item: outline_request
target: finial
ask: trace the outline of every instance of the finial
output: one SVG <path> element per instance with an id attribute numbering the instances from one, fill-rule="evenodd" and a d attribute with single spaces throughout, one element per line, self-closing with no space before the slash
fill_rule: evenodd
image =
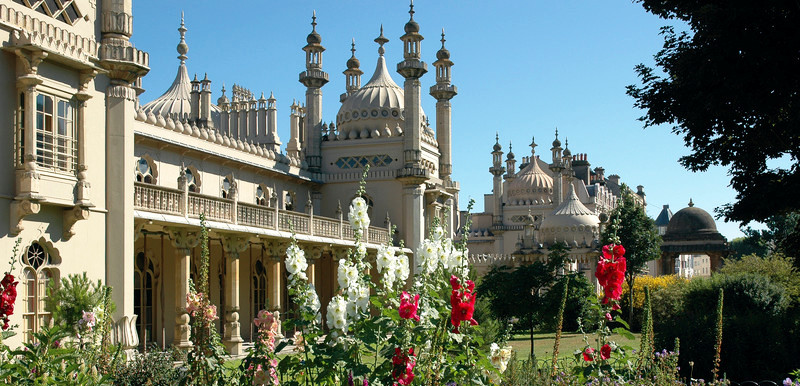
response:
<path id="1" fill-rule="evenodd" d="M 691 207 L 695 206 L 694 205 L 694 204 L 691 198 L 690 199 L 688 206 Z"/>
<path id="2" fill-rule="evenodd" d="M 274 99 L 274 95 L 273 91 L 270 91 L 270 95 L 269 99 L 274 100 L 275 98 Z M 262 92 L 262 96 L 263 98 L 263 94 Z"/>
<path id="3" fill-rule="evenodd" d="M 185 64 L 186 59 L 189 58 L 185 55 L 188 53 L 189 48 L 185 40 L 185 34 L 187 30 L 185 27 L 184 18 L 184 14 L 182 10 L 181 15 L 181 22 L 180 26 L 178 30 L 180 34 L 180 41 L 177 47 L 177 50 L 179 54 L 178 58 L 180 59 L 180 64 Z"/>
<path id="4" fill-rule="evenodd" d="M 496 132 L 496 143 L 500 144 L 499 143 L 499 132 Z"/>
<path id="5" fill-rule="evenodd" d="M 532 155 L 533 156 L 535 156 L 535 147 L 539 146 L 535 143 L 535 138 L 536 137 L 532 136 L 532 140 L 530 146 L 532 150 L 531 149 Z"/>
<path id="6" fill-rule="evenodd" d="M 410 8 L 409 13 L 412 20 L 413 20 L 413 16 L 415 12 L 414 9 L 414 7 L 413 0 L 410 0 Z"/>
<path id="7" fill-rule="evenodd" d="M 383 26 L 381 23 L 380 30 L 380 34 L 374 41 L 379 44 L 379 55 L 383 56 L 385 52 L 385 50 L 382 46 L 390 40 L 386 38 L 383 33 Z"/>
<path id="8" fill-rule="evenodd" d="M 445 46 L 445 40 L 446 42 L 445 36 L 445 32 L 443 27 L 442 29 L 441 37 L 442 47 L 444 50 Z"/>
<path id="9" fill-rule="evenodd" d="M 558 139 L 558 130 L 556 126 L 555 131 L 555 139 Z"/>
<path id="10" fill-rule="evenodd" d="M 352 57 L 355 57 L 356 48 L 355 47 L 355 41 L 352 37 L 351 48 Z"/>
<path id="11" fill-rule="evenodd" d="M 225 83 L 223 81 L 222 86 L 222 90 L 221 90 L 223 95 L 224 95 L 226 91 L 225 87 Z"/>
<path id="12" fill-rule="evenodd" d="M 316 19 L 316 12 L 317 11 L 313 10 L 312 17 L 312 24 L 311 22 L 312 28 L 312 32 L 316 32 L 315 30 L 316 24 L 317 26 Z"/>
<path id="13" fill-rule="evenodd" d="M 208 78 L 207 73 L 208 72 L 204 73 L 204 77 L 203 81 L 208 81 Z"/>
<path id="14" fill-rule="evenodd" d="M 568 149 L 568 138 L 565 138 L 565 148 Z"/>

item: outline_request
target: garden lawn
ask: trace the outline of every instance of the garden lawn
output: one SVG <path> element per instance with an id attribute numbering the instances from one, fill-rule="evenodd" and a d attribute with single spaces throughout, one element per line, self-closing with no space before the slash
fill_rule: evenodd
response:
<path id="1" fill-rule="evenodd" d="M 536 359 L 540 360 L 552 358 L 555 335 L 554 331 L 549 333 L 538 333 L 534 334 L 534 344 Z M 585 345 L 582 334 L 578 333 L 562 333 L 559 351 L 559 358 L 572 357 L 574 351 L 583 349 Z M 530 336 L 527 334 L 515 334 L 509 341 L 518 358 L 525 359 L 530 356 Z M 638 350 L 640 335 L 639 333 L 635 333 L 636 340 L 631 340 L 615 334 L 609 339 L 615 341 L 618 345 L 631 347 Z M 589 336 L 589 343 L 595 346 L 594 336 Z"/>

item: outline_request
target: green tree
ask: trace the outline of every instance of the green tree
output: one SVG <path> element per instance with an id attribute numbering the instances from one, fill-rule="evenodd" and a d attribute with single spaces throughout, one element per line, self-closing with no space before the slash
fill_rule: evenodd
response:
<path id="1" fill-rule="evenodd" d="M 548 320 L 555 317 L 556 311 L 547 306 L 551 303 L 543 294 L 557 283 L 567 260 L 568 247 L 562 243 L 551 245 L 547 261 L 536 261 L 530 264 L 522 265 L 513 269 L 507 266 L 493 266 L 489 273 L 485 275 L 478 288 L 478 297 L 484 296 L 491 299 L 490 309 L 497 318 L 508 320 L 514 317 L 519 318 L 520 325 L 530 331 L 531 356 L 534 357 L 534 330 Z M 549 317 L 544 316 L 549 312 Z"/>
<path id="2" fill-rule="evenodd" d="M 780 0 L 765 2 L 738 0 L 725 1 L 637 0 L 649 12 L 662 18 L 687 24 L 686 32 L 676 32 L 673 27 L 663 27 L 664 47 L 654 56 L 659 72 L 643 64 L 634 67 L 642 84 L 628 86 L 627 93 L 635 99 L 635 106 L 645 109 L 644 126 L 669 125 L 674 133 L 682 136 L 691 153 L 681 158 L 680 163 L 690 171 L 704 171 L 714 164 L 728 168 L 731 179 L 731 187 L 737 191 L 736 201 L 716 209 L 728 221 L 764 221 L 774 215 L 783 215 L 800 210 L 800 202 L 794 198 L 800 186 L 800 73 L 800 34 L 796 33 L 800 20 L 800 5 L 794 0 Z M 793 232 L 793 238 L 797 241 L 800 232 Z"/>
<path id="3" fill-rule="evenodd" d="M 793 212 L 785 215 L 775 215 L 768 217 L 764 222 L 767 229 L 757 230 L 748 227 L 742 230 L 747 235 L 746 239 L 749 244 L 762 246 L 769 253 L 775 253 L 797 257 L 800 246 L 800 212 Z M 763 256 L 768 253 L 755 253 Z"/>
<path id="4" fill-rule="evenodd" d="M 621 188 L 621 198 L 610 217 L 611 226 L 606 227 L 602 235 L 603 244 L 609 244 L 615 242 L 623 245 L 626 251 L 625 255 L 627 264 L 627 269 L 625 273 L 626 281 L 629 289 L 629 306 L 628 321 L 633 320 L 633 309 L 634 283 L 635 279 L 646 267 L 647 262 L 659 258 L 660 252 L 661 238 L 658 233 L 654 220 L 647 216 L 642 206 L 638 205 L 634 199 L 633 194 L 624 183 Z"/>

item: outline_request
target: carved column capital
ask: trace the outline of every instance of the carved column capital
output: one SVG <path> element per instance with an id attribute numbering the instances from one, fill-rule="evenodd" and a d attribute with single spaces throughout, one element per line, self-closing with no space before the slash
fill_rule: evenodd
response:
<path id="1" fill-rule="evenodd" d="M 249 237 L 242 236 L 236 235 L 229 235 L 223 234 L 221 239 L 224 252 L 233 259 L 238 259 L 240 253 L 246 251 L 249 246 Z"/>
<path id="2" fill-rule="evenodd" d="M 185 250 L 190 250 L 197 246 L 200 242 L 200 231 L 183 228 L 178 228 L 168 227 L 164 229 L 168 232 L 172 246 L 178 249 Z"/>

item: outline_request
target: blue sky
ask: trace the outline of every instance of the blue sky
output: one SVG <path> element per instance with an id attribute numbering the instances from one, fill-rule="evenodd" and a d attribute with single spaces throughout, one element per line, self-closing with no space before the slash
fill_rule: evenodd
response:
<path id="1" fill-rule="evenodd" d="M 676 213 L 692 199 L 697 206 L 713 213 L 713 209 L 736 198 L 725 169 L 717 167 L 701 174 L 684 170 L 676 160 L 689 152 L 681 139 L 665 127 L 643 129 L 637 118 L 643 114 L 625 93 L 625 85 L 638 83 L 633 68 L 637 63 L 653 64 L 653 56 L 661 47 L 660 27 L 671 23 L 646 13 L 640 5 L 627 0 L 589 1 L 441 1 L 417 0 L 415 18 L 421 26 L 423 60 L 429 64 L 429 73 L 422 78 L 424 91 L 435 82 L 432 67 L 443 27 L 453 62 L 453 81 L 460 93 L 453 99 L 454 177 L 461 182 L 461 209 L 471 197 L 477 200 L 477 211 L 482 210 L 483 194 L 491 192 L 490 153 L 497 131 L 505 153 L 511 140 L 517 159 L 530 154 L 530 136 L 536 136 L 537 154 L 547 157 L 556 126 L 563 141 L 566 137 L 573 153 L 587 153 L 592 167 L 601 166 L 631 186 L 644 185 L 650 216 L 656 217 L 665 203 Z M 383 23 L 388 42 L 386 54 L 390 69 L 403 58 L 400 37 L 408 17 L 408 2 L 395 0 L 283 1 L 135 0 L 133 44 L 150 53 L 151 72 L 144 79 L 143 103 L 163 94 L 176 75 L 178 63 L 176 48 L 181 10 L 185 12 L 190 75 L 208 73 L 216 101 L 222 85 L 240 84 L 258 94 L 273 91 L 278 101 L 279 133 L 284 143 L 288 138 L 288 111 L 293 99 L 304 100 L 304 87 L 296 80 L 304 67 L 304 47 L 314 9 L 325 48 L 322 65 L 332 79 L 323 89 L 323 120 L 334 121 L 345 82 L 342 72 L 350 55 L 350 38 L 354 38 L 365 81 L 373 74 L 378 47 L 373 41 Z M 737 224 L 717 222 L 719 230 L 730 239 L 741 235 Z M 435 100 L 423 92 L 423 108 L 433 121 Z M 396 82 L 402 84 L 400 74 L 393 74 Z"/>

